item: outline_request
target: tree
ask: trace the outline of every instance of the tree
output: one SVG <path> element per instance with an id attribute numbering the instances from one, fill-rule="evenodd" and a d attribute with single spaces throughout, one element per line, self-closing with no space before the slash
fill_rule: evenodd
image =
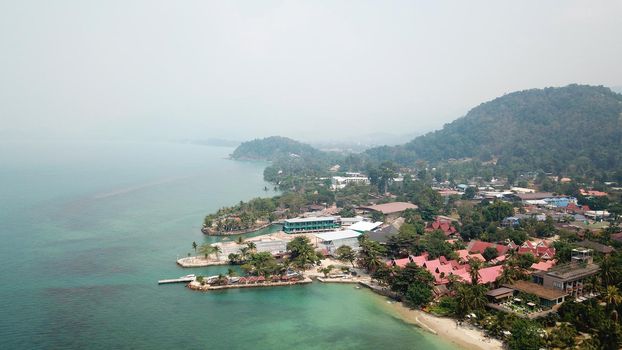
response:
<path id="1" fill-rule="evenodd" d="M 197 248 L 198 246 L 196 242 L 194 240 L 192 243 L 192 247 L 194 250 L 196 255 L 197 251 Z"/>
<path id="2" fill-rule="evenodd" d="M 345 245 L 339 247 L 336 251 L 336 255 L 338 260 L 344 262 L 348 262 L 352 264 L 352 267 L 354 267 L 354 262 L 356 259 L 356 254 L 353 249 L 349 246 Z"/>
<path id="3" fill-rule="evenodd" d="M 498 255 L 498 250 L 494 247 L 490 246 L 486 248 L 482 254 L 483 257 L 488 261 L 489 261 L 497 257 Z"/>
<path id="4" fill-rule="evenodd" d="M 469 186 L 471 187 L 467 187 L 462 197 L 464 199 L 470 200 L 474 198 L 477 192 L 477 190 L 475 187 Z"/>
<path id="5" fill-rule="evenodd" d="M 511 332 L 512 334 L 508 342 L 509 349 L 524 350 L 539 350 L 543 345 L 543 340 L 540 336 L 540 329 L 535 322 L 519 318 L 513 322 Z"/>
<path id="6" fill-rule="evenodd" d="M 607 308 L 608 310 L 612 310 L 618 307 L 622 302 L 622 297 L 619 292 L 618 288 L 615 286 L 609 285 L 608 287 L 607 285 L 605 292 L 603 296 L 603 300 L 607 303 Z"/>
<path id="7" fill-rule="evenodd" d="M 249 250 L 249 251 L 254 252 L 256 251 L 256 244 L 253 242 L 247 242 L 247 244 L 246 244 Z"/>
<path id="8" fill-rule="evenodd" d="M 471 280 L 471 284 L 473 285 L 477 285 L 480 278 L 479 270 L 480 270 L 483 264 L 480 260 L 469 258 L 468 260 L 468 264 L 470 267 L 469 275 Z"/>
<path id="9" fill-rule="evenodd" d="M 431 287 L 427 284 L 420 281 L 414 281 L 408 288 L 407 292 L 404 296 L 404 300 L 405 300 L 407 304 L 413 307 L 420 307 L 430 302 L 432 298 L 432 291 Z"/>
<path id="10" fill-rule="evenodd" d="M 310 242 L 309 238 L 305 236 L 298 236 L 291 241 L 287 244 L 287 248 L 290 252 L 290 257 L 295 265 L 300 268 L 305 269 L 310 265 L 312 265 L 319 261 L 318 256 Z"/>
<path id="11" fill-rule="evenodd" d="M 391 281 L 391 289 L 396 292 L 402 295 L 406 295 L 410 286 L 415 282 L 419 282 L 429 286 L 435 278 L 425 269 L 420 267 L 413 263 L 407 263 L 404 268 L 397 268 Z"/>
<path id="12" fill-rule="evenodd" d="M 363 235 L 359 237 L 359 244 L 361 249 L 359 250 L 358 259 L 359 265 L 365 268 L 368 272 L 373 273 L 380 267 L 384 265 L 384 262 L 379 258 L 386 253 L 386 248 L 381 245 L 377 242 L 369 239 L 367 235 Z"/>
<path id="13" fill-rule="evenodd" d="M 199 248 L 199 252 L 200 254 L 204 254 L 206 260 L 209 256 L 215 252 L 215 248 L 211 244 L 205 243 L 206 244 L 202 244 Z"/>
<path id="14" fill-rule="evenodd" d="M 327 265 L 329 266 L 319 269 L 319 273 L 320 272 L 324 274 L 324 277 L 328 277 L 328 276 L 330 273 L 334 268 L 334 266 L 332 265 Z"/>

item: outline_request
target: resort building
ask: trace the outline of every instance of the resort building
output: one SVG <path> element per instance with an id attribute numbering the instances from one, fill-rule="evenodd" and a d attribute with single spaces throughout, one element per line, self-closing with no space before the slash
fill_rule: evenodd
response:
<path id="1" fill-rule="evenodd" d="M 576 298 L 582 297 L 585 294 L 584 287 L 586 280 L 599 272 L 599 266 L 593 262 L 592 249 L 579 248 L 572 250 L 571 262 L 553 267 L 546 271 L 537 272 L 532 275 L 534 283 L 538 284 L 545 287 L 562 291 Z"/>
<path id="2" fill-rule="evenodd" d="M 511 289 L 517 292 L 521 292 L 537 296 L 539 299 L 539 304 L 545 307 L 552 308 L 564 302 L 568 293 L 562 290 L 551 288 L 532 282 L 519 280 L 511 284 L 504 284 L 503 287 Z"/>
<path id="3" fill-rule="evenodd" d="M 327 255 L 333 255 L 338 248 L 345 245 L 349 246 L 356 250 L 359 248 L 359 243 L 358 238 L 362 233 L 351 230 L 342 230 L 344 231 L 339 231 L 320 233 L 314 235 L 317 239 L 317 246 Z"/>
<path id="4" fill-rule="evenodd" d="M 283 228 L 284 233 L 297 233 L 316 232 L 331 231 L 336 229 L 340 227 L 340 224 L 338 218 L 330 216 L 332 217 L 318 217 L 300 218 L 288 219 L 284 221 Z"/>

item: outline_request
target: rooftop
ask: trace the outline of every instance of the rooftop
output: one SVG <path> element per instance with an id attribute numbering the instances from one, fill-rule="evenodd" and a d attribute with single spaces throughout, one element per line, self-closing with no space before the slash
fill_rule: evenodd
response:
<path id="1" fill-rule="evenodd" d="M 599 266 L 596 264 L 587 264 L 583 266 L 580 263 L 572 262 L 553 267 L 547 271 L 538 273 L 539 274 L 543 274 L 565 280 L 568 280 L 594 274 L 599 270 Z"/>
<path id="2" fill-rule="evenodd" d="M 291 223 L 304 223 L 308 222 L 325 221 L 335 221 L 336 219 L 337 218 L 331 216 L 329 217 L 318 217 L 298 218 L 288 219 L 284 222 Z"/>
<path id="3" fill-rule="evenodd" d="M 350 226 L 349 227 L 350 230 L 359 231 L 370 231 L 375 229 L 381 226 L 383 222 L 372 222 L 360 221 L 355 223 Z"/>
<path id="4" fill-rule="evenodd" d="M 497 297 L 506 294 L 515 292 L 514 291 L 514 290 L 509 288 L 501 287 L 502 288 L 493 289 L 486 293 L 487 296 Z"/>
<path id="5" fill-rule="evenodd" d="M 315 234 L 315 236 L 323 241 L 331 241 L 338 240 L 342 239 L 355 238 L 361 235 L 361 233 L 351 230 L 345 230 L 341 231 L 337 231 Z"/>
<path id="6" fill-rule="evenodd" d="M 569 294 L 561 290 L 545 287 L 535 283 L 526 281 L 519 280 L 511 284 L 504 284 L 503 287 L 510 288 L 522 292 L 535 295 L 544 299 L 550 300 L 554 300 L 563 297 Z"/>
<path id="7" fill-rule="evenodd" d="M 411 203 L 403 202 L 391 202 L 393 203 L 388 203 L 362 207 L 364 209 L 366 209 L 381 212 L 384 214 L 390 214 L 404 211 L 407 209 L 416 209 L 419 207 Z"/>

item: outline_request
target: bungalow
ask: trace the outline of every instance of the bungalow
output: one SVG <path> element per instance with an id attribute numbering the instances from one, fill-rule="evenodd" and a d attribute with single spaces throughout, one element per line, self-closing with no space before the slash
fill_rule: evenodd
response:
<path id="1" fill-rule="evenodd" d="M 542 241 L 536 243 L 529 241 L 525 241 L 518 249 L 517 253 L 521 255 L 524 254 L 531 253 L 535 257 L 542 259 L 547 260 L 553 259 L 555 257 L 556 251 L 554 247 L 550 247 Z"/>
<path id="2" fill-rule="evenodd" d="M 436 230 L 441 230 L 446 237 L 454 236 L 458 234 L 457 230 L 450 221 L 444 220 L 437 218 L 437 219 L 428 225 L 425 229 L 426 232 L 432 232 Z"/>

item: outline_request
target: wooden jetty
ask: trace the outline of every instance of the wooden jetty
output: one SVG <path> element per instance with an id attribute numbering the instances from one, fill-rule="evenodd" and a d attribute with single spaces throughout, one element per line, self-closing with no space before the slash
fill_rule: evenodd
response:
<path id="1" fill-rule="evenodd" d="M 160 280 L 159 279 L 158 284 L 162 284 L 181 283 L 188 283 L 196 280 L 196 276 L 192 275 L 186 275 L 188 276 L 183 276 L 179 278 L 173 279 L 168 279 Z"/>

